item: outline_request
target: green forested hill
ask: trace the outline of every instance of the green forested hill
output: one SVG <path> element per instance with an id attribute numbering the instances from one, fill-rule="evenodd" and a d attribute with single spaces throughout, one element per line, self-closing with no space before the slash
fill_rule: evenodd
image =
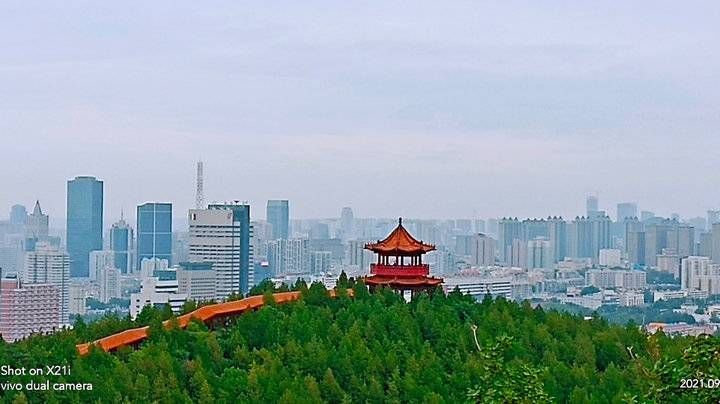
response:
<path id="1" fill-rule="evenodd" d="M 681 378 L 720 378 L 720 346 L 716 338 L 669 338 L 662 335 L 647 337 L 634 326 L 618 327 L 598 318 L 587 321 L 575 316 L 489 298 L 481 302 L 459 294 L 423 296 L 408 304 L 389 291 L 370 296 L 361 285 L 355 285 L 355 297 L 330 299 L 320 284 L 303 289 L 303 300 L 288 305 L 269 305 L 258 311 L 235 318 L 228 326 L 210 330 L 203 324 L 191 324 L 187 330 L 163 330 L 159 323 L 168 313 L 146 309 L 138 321 L 151 324 L 151 338 L 138 349 L 125 349 L 112 355 L 95 349 L 87 357 L 79 358 L 73 345 L 134 326 L 129 320 L 108 318 L 88 326 L 78 322 L 75 330 L 49 336 L 35 337 L 21 343 L 0 345 L 0 364 L 27 368 L 69 364 L 69 376 L 0 376 L 0 382 L 28 382 L 32 380 L 92 383 L 93 391 L 1 392 L 4 402 L 109 402 L 210 403 L 243 402 L 272 403 L 353 402 L 529 402 L 718 402 L 720 388 L 679 389 Z M 472 332 L 476 326 L 478 345 Z"/>

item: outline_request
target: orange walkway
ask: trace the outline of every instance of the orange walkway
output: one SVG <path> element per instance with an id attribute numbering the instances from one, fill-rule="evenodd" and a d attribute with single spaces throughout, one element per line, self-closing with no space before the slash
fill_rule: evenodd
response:
<path id="1" fill-rule="evenodd" d="M 239 300 L 203 306 L 194 311 L 170 320 L 163 321 L 163 325 L 167 330 L 172 327 L 173 320 L 177 320 L 179 327 L 185 329 L 192 319 L 198 319 L 206 323 L 216 318 L 239 315 L 259 308 L 264 305 L 263 296 L 253 296 Z M 95 345 L 101 348 L 105 351 L 115 350 L 121 347 L 136 344 L 148 338 L 148 326 L 126 330 L 100 339 L 93 342 L 78 344 L 76 347 L 80 355 L 86 355 L 89 351 L 90 345 Z M 283 292 L 273 294 L 276 303 L 281 304 L 298 300 L 300 297 L 300 292 Z M 328 290 L 330 297 L 336 297 L 336 290 Z M 353 296 L 353 290 L 348 288 L 348 295 Z"/>

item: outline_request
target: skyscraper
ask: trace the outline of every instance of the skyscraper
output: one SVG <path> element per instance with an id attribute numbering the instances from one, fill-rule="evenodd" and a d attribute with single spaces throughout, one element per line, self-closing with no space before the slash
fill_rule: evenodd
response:
<path id="1" fill-rule="evenodd" d="M 289 200 L 268 200 L 267 204 L 266 213 L 267 222 L 272 225 L 272 239 L 289 239 Z"/>
<path id="2" fill-rule="evenodd" d="M 526 268 L 531 269 L 552 269 L 553 255 L 551 242 L 547 239 L 542 237 L 540 237 L 527 241 L 527 259 Z"/>
<path id="3" fill-rule="evenodd" d="M 126 274 L 131 272 L 131 265 L 130 254 L 133 235 L 133 230 L 124 220 L 122 217 L 119 221 L 113 224 L 110 231 L 110 247 L 114 254 L 114 261 L 115 267 L 119 269 L 122 274 Z"/>
<path id="4" fill-rule="evenodd" d="M 616 221 L 622 224 L 625 218 L 632 218 L 638 216 L 638 211 L 637 204 L 632 202 L 626 202 L 622 203 L 617 203 L 617 214 Z"/>
<path id="5" fill-rule="evenodd" d="M 498 224 L 498 253 L 501 261 L 506 264 L 510 264 L 512 260 L 512 252 L 514 240 L 522 240 L 522 223 L 516 218 L 502 218 Z"/>
<path id="6" fill-rule="evenodd" d="M 96 250 L 102 250 L 103 246 L 103 182 L 91 176 L 79 176 L 67 182 L 67 235 L 66 239 L 67 249 L 70 259 L 70 277 L 87 277 L 89 273 L 89 252 Z"/>
<path id="7" fill-rule="evenodd" d="M 586 198 L 586 216 L 589 217 L 594 217 L 595 213 L 599 211 L 599 204 L 598 197 L 594 195 L 591 195 Z"/>
<path id="8" fill-rule="evenodd" d="M 137 268 L 140 268 L 140 264 L 143 259 L 157 258 L 167 260 L 169 265 L 171 265 L 172 255 L 172 203 L 146 203 L 137 207 Z"/>
<path id="9" fill-rule="evenodd" d="M 253 258 L 250 246 L 251 233 L 250 218 L 250 206 L 243 204 L 228 204 L 224 205 L 209 205 L 207 209 L 194 209 L 189 211 L 189 228 L 188 257 L 190 262 L 212 262 L 216 275 L 217 289 L 216 287 L 217 299 L 223 299 L 234 293 L 247 293 L 252 275 Z"/>
<path id="10" fill-rule="evenodd" d="M 716 223 L 720 223 L 720 210 L 708 210 L 707 213 L 707 227 L 708 229 L 712 229 L 712 225 Z"/>
<path id="11" fill-rule="evenodd" d="M 495 265 L 495 240 L 484 234 L 476 234 L 471 236 L 469 249 L 471 260 L 470 264 L 474 266 L 491 266 Z"/>
<path id="12" fill-rule="evenodd" d="M 632 264 L 644 265 L 645 261 L 645 235 L 643 223 L 636 217 L 624 218 L 625 232 L 625 249 L 629 262 Z"/>
<path id="13" fill-rule="evenodd" d="M 657 260 L 657 255 L 662 253 L 663 249 L 670 249 L 677 255 L 681 257 L 692 255 L 694 248 L 694 229 L 689 226 L 680 224 L 674 220 L 665 219 L 665 220 L 645 226 L 645 265 L 652 266 L 656 266 Z"/>
<path id="14" fill-rule="evenodd" d="M 9 218 L 11 224 L 19 226 L 25 225 L 27 217 L 27 212 L 26 207 L 22 205 L 16 204 L 11 207 Z"/>
<path id="15" fill-rule="evenodd" d="M 563 261 L 567 254 L 567 228 L 566 223 L 562 217 L 552 216 L 554 217 L 548 217 L 548 238 L 551 244 L 551 247 L 553 251 L 553 262 Z"/>
<path id="16" fill-rule="evenodd" d="M 49 216 L 43 213 L 38 200 L 35 205 L 32 215 L 27 216 L 26 233 L 28 237 L 39 239 L 46 239 L 49 234 Z"/>
<path id="17" fill-rule="evenodd" d="M 341 211 L 340 221 L 341 229 L 343 234 L 343 238 L 348 239 L 354 237 L 355 233 L 354 224 L 354 215 L 351 207 L 343 207 Z"/>

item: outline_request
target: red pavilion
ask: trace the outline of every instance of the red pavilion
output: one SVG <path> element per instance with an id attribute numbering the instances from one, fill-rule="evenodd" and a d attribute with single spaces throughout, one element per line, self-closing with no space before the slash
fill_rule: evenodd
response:
<path id="1" fill-rule="evenodd" d="M 411 291 L 411 296 L 420 291 L 432 291 L 443 282 L 442 278 L 429 277 L 429 264 L 422 264 L 422 255 L 435 250 L 435 246 L 415 239 L 402 225 L 402 218 L 400 218 L 397 228 L 384 240 L 373 243 L 366 244 L 365 248 L 378 254 L 378 262 L 371 265 L 370 271 L 371 275 L 364 279 L 371 292 L 376 288 L 386 286 L 404 295 L 406 291 Z"/>

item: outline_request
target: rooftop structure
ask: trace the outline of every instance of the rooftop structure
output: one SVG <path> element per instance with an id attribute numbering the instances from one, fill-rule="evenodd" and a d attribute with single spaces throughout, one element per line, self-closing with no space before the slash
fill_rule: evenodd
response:
<path id="1" fill-rule="evenodd" d="M 403 294 L 409 290 L 411 295 L 419 291 L 431 291 L 436 287 L 442 284 L 442 278 L 429 277 L 429 264 L 422 264 L 422 255 L 435 250 L 435 246 L 415 239 L 402 225 L 402 218 L 400 218 L 398 225 L 384 240 L 366 244 L 364 248 L 378 254 L 377 263 L 371 265 L 370 271 L 371 275 L 365 278 L 365 283 L 369 286 L 371 291 L 378 287 L 386 286 Z"/>

